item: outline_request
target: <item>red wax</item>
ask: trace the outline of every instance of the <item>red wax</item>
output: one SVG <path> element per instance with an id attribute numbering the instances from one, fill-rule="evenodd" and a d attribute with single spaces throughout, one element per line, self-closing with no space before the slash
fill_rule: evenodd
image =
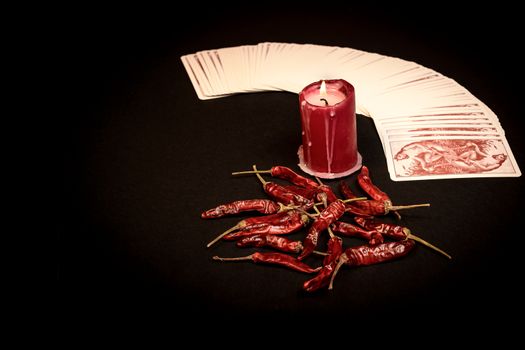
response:
<path id="1" fill-rule="evenodd" d="M 361 158 L 357 149 L 357 141 L 355 107 L 355 96 L 354 87 L 345 80 L 326 80 L 326 92 L 320 90 L 322 81 L 313 83 L 305 87 L 299 95 L 302 126 L 302 145 L 299 149 L 300 167 L 306 172 L 322 178 L 335 178 L 349 175 L 361 167 Z"/>

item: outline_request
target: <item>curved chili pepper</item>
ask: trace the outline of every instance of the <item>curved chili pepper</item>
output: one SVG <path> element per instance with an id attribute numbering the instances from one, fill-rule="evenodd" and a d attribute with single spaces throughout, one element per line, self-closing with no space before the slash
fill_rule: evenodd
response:
<path id="1" fill-rule="evenodd" d="M 371 197 L 376 200 L 384 201 L 389 203 L 389 205 L 392 205 L 392 202 L 389 196 L 375 185 L 373 183 L 371 179 L 369 174 L 369 170 L 366 166 L 362 166 L 361 170 L 357 177 L 358 182 L 361 188 Z M 394 213 L 398 219 L 401 219 L 401 215 L 395 210 Z"/>
<path id="2" fill-rule="evenodd" d="M 315 189 L 319 185 L 314 181 L 298 174 L 291 169 L 287 167 L 283 166 L 274 166 L 269 170 L 259 170 L 247 171 L 235 172 L 231 175 L 251 174 L 270 173 L 274 177 L 286 180 L 294 184 L 302 187 Z"/>
<path id="3" fill-rule="evenodd" d="M 340 218 L 344 214 L 345 210 L 345 204 L 341 200 L 337 200 L 331 204 L 321 212 L 309 229 L 308 234 L 303 243 L 304 248 L 298 259 L 301 260 L 307 257 L 315 250 L 320 232 L 328 228 L 330 224 L 334 222 Z"/>
<path id="4" fill-rule="evenodd" d="M 320 270 L 321 267 L 317 268 L 313 268 L 306 264 L 291 256 L 281 253 L 269 252 L 267 253 L 257 252 L 247 256 L 243 257 L 229 258 L 224 258 L 216 256 L 213 257 L 214 260 L 225 261 L 243 261 L 250 260 L 255 263 L 259 263 L 274 264 L 282 266 L 301 272 L 310 273 L 314 273 Z"/>
<path id="5" fill-rule="evenodd" d="M 314 181 L 298 174 L 291 169 L 287 167 L 281 166 L 275 166 L 271 168 L 271 174 L 273 177 L 277 177 L 291 182 L 296 185 L 301 186 L 308 188 L 313 188 L 317 187 L 317 183 Z"/>
<path id="6" fill-rule="evenodd" d="M 425 206 L 430 206 L 430 204 L 426 204 L 406 206 L 393 206 L 392 201 L 388 195 L 384 192 L 379 189 L 376 185 L 374 185 L 370 177 L 369 171 L 366 166 L 362 166 L 361 170 L 357 177 L 358 182 L 361 188 L 371 197 L 380 203 L 374 203 L 370 204 L 370 211 L 382 212 L 384 208 L 385 214 L 367 214 L 370 215 L 384 215 L 391 211 L 400 219 L 401 217 L 397 210 Z M 365 205 L 363 202 L 359 205 Z"/>
<path id="7" fill-rule="evenodd" d="M 242 200 L 236 201 L 229 203 L 223 204 L 216 207 L 208 210 L 202 213 L 201 216 L 203 219 L 218 218 L 228 215 L 232 215 L 247 211 L 257 211 L 263 214 L 273 214 L 277 212 L 282 209 L 283 205 L 267 199 L 250 199 L 248 200 Z"/>
<path id="8" fill-rule="evenodd" d="M 353 219 L 360 225 L 367 230 L 375 230 L 388 237 L 397 240 L 401 240 L 412 239 L 442 254 L 451 260 L 452 258 L 450 255 L 433 245 L 428 242 L 417 236 L 412 234 L 409 228 L 403 226 L 385 223 L 380 223 L 370 219 L 359 217 Z"/>
<path id="9" fill-rule="evenodd" d="M 339 257 L 343 252 L 342 243 L 342 239 L 338 237 L 331 237 L 328 243 L 328 248 L 327 252 L 328 254 L 324 259 L 322 268 L 317 275 L 313 278 L 304 282 L 303 287 L 304 291 L 312 292 L 322 288 L 328 285 L 330 281 L 332 274 L 337 263 Z"/>
<path id="10" fill-rule="evenodd" d="M 284 222 L 276 224 L 272 224 L 262 225 L 254 227 L 252 226 L 244 228 L 236 232 L 227 234 L 222 237 L 225 240 L 237 240 L 241 238 L 256 235 L 280 235 L 289 234 L 298 231 L 308 223 L 309 219 L 307 215 L 296 211 L 292 211 L 289 215 L 288 219 Z"/>
<path id="11" fill-rule="evenodd" d="M 272 182 L 266 182 L 263 186 L 265 192 L 271 197 L 275 200 L 286 205 L 292 205 L 304 207 L 310 209 L 313 205 L 313 201 L 310 200 L 292 192 L 280 185 Z"/>
<path id="12" fill-rule="evenodd" d="M 396 242 L 383 243 L 373 247 L 365 245 L 347 248 L 344 253 L 340 256 L 336 267 L 332 275 L 328 289 L 333 289 L 333 282 L 341 266 L 344 264 L 351 266 L 362 266 L 375 264 L 399 258 L 405 256 L 413 249 L 415 244 L 413 240 L 405 240 Z"/>
<path id="13" fill-rule="evenodd" d="M 366 230 L 373 230 L 378 232 L 386 236 L 395 240 L 404 240 L 408 237 L 405 232 L 405 227 L 402 226 L 389 224 L 385 223 L 377 222 L 371 219 L 362 217 L 355 217 L 354 221 Z"/>
<path id="14" fill-rule="evenodd" d="M 337 200 L 338 199 L 329 186 L 324 185 L 320 185 L 316 188 L 307 188 L 294 185 L 286 185 L 282 186 L 287 190 L 310 200 L 314 199 L 319 202 L 323 203 L 325 207 L 329 204 Z"/>
<path id="15" fill-rule="evenodd" d="M 246 237 L 236 243 L 237 247 L 247 247 L 251 246 L 258 247 L 268 247 L 276 249 L 284 252 L 293 253 L 299 253 L 303 248 L 301 241 L 293 241 L 287 238 L 279 236 L 271 235 L 253 235 L 255 236 Z"/>
<path id="16" fill-rule="evenodd" d="M 342 193 L 344 198 L 349 199 L 357 198 L 358 196 L 355 194 L 353 192 L 345 181 L 341 181 L 340 183 L 340 187 L 341 193 Z"/>
<path id="17" fill-rule="evenodd" d="M 346 222 L 336 221 L 330 226 L 333 231 L 341 234 L 348 237 L 358 237 L 363 238 L 369 241 L 369 245 L 375 245 L 383 243 L 384 239 L 381 233 L 375 230 L 369 230 L 367 231 L 355 225 Z"/>
<path id="18" fill-rule="evenodd" d="M 327 254 L 329 255 L 326 255 L 323 261 L 323 265 L 328 265 L 334 261 L 336 261 L 341 254 L 343 253 L 343 249 L 342 246 L 343 242 L 341 238 L 339 237 L 333 236 L 328 240 L 327 247 Z"/>
<path id="19" fill-rule="evenodd" d="M 316 196 L 318 192 L 317 189 L 301 187 L 296 185 L 284 185 L 283 187 L 287 190 L 291 192 L 301 196 L 307 199 L 313 200 L 315 196 Z"/>
<path id="20" fill-rule="evenodd" d="M 369 173 L 369 169 L 363 165 L 357 177 L 357 180 L 361 188 L 371 197 L 376 200 L 391 201 L 390 197 L 384 192 L 379 189 L 371 180 Z"/>
<path id="21" fill-rule="evenodd" d="M 431 205 L 429 204 L 422 204 L 399 206 L 393 206 L 390 200 L 373 199 L 375 200 L 368 200 L 358 201 L 346 204 L 346 211 L 358 216 L 378 216 L 387 215 L 389 212 L 394 211 L 419 207 L 426 207 Z M 340 183 L 340 188 L 345 198 L 350 199 L 358 198 L 351 190 L 345 181 Z M 367 176 L 362 177 L 367 179 Z M 364 172 L 367 173 L 368 169 Z M 376 187 L 372 184 L 376 188 Z"/>
<path id="22" fill-rule="evenodd" d="M 248 218 L 240 221 L 234 226 L 224 232 L 207 244 L 207 247 L 209 247 L 218 241 L 225 236 L 234 231 L 242 229 L 254 229 L 260 227 L 265 227 L 269 225 L 281 225 L 285 223 L 290 220 L 290 215 L 294 215 L 294 213 L 299 213 L 297 210 L 291 210 L 292 214 L 288 211 L 279 212 L 275 214 L 268 215 Z"/>
<path id="23" fill-rule="evenodd" d="M 351 203 L 345 203 L 346 207 L 346 212 L 352 213 L 352 214 L 360 216 L 370 216 L 367 212 L 356 205 L 357 202 L 353 202 Z M 342 194 L 345 199 L 353 199 L 358 198 L 351 190 L 349 186 L 346 182 L 342 181 L 340 183 L 340 189 Z"/>

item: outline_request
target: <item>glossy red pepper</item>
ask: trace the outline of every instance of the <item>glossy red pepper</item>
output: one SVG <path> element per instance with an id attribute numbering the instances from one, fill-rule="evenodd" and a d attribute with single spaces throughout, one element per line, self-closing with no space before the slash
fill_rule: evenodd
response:
<path id="1" fill-rule="evenodd" d="M 322 268 L 313 268 L 306 264 L 291 256 L 281 253 L 268 252 L 268 253 L 257 252 L 247 256 L 243 257 L 229 258 L 224 258 L 216 256 L 213 257 L 214 260 L 225 261 L 243 261 L 250 260 L 256 263 L 274 264 L 286 267 L 290 269 L 295 270 L 301 272 L 310 273 L 314 273 L 320 270 Z"/>
<path id="2" fill-rule="evenodd" d="M 317 275 L 313 278 L 304 282 L 303 287 L 304 291 L 313 292 L 322 288 L 328 285 L 330 281 L 333 272 L 338 261 L 339 256 L 343 253 L 342 243 L 342 239 L 334 236 L 329 239 L 328 244 L 328 249 L 327 251 L 328 255 L 324 259 L 323 266 Z"/>
<path id="3" fill-rule="evenodd" d="M 255 236 L 246 237 L 237 242 L 236 245 L 239 247 L 268 247 L 285 252 L 292 253 L 299 253 L 303 248 L 301 241 L 293 241 L 287 238 L 279 236 L 271 235 L 253 235 Z"/>
<path id="4" fill-rule="evenodd" d="M 406 227 L 398 225 L 377 222 L 371 219 L 361 217 L 357 217 L 353 219 L 360 225 L 367 230 L 375 230 L 385 236 L 391 238 L 395 240 L 400 240 L 411 239 L 416 241 L 442 254 L 448 258 L 451 259 L 450 255 L 439 248 L 417 236 L 411 233 L 410 229 Z"/>
<path id="5" fill-rule="evenodd" d="M 373 246 L 379 244 L 383 243 L 384 240 L 382 234 L 374 230 L 365 230 L 358 226 L 354 225 L 350 223 L 340 221 L 336 221 L 330 226 L 333 231 L 348 237 L 359 237 L 368 240 L 368 244 Z"/>
<path id="6" fill-rule="evenodd" d="M 362 266 L 375 264 L 399 258 L 408 254 L 413 248 L 415 244 L 413 240 L 404 240 L 395 242 L 383 243 L 373 247 L 366 245 L 347 248 L 343 254 L 339 258 L 338 263 L 333 272 L 328 289 L 333 289 L 333 282 L 341 266 L 344 264 L 351 266 Z"/>
<path id="7" fill-rule="evenodd" d="M 345 210 L 345 205 L 342 201 L 338 200 L 331 204 L 321 212 L 309 229 L 307 236 L 303 243 L 304 248 L 298 259 L 301 260 L 307 257 L 315 250 L 320 232 L 327 229 L 330 225 L 337 220 L 344 214 Z"/>
<path id="8" fill-rule="evenodd" d="M 249 200 L 242 200 L 236 201 L 229 203 L 220 205 L 214 208 L 208 210 L 202 213 L 201 217 L 205 219 L 215 218 L 219 218 L 228 215 L 232 215 L 248 211 L 255 211 L 259 212 L 263 214 L 272 214 L 276 213 L 283 208 L 283 205 L 267 199 L 251 199 Z"/>

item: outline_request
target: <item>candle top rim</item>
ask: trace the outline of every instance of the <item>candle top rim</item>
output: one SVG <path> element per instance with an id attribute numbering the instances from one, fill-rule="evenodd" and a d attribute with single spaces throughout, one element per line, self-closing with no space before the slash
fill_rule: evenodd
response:
<path id="1" fill-rule="evenodd" d="M 325 80 L 319 80 L 308 85 L 301 91 L 299 95 L 305 103 L 313 107 L 320 108 L 327 108 L 334 107 L 346 102 L 348 98 L 354 95 L 354 87 L 344 79 L 329 79 Z M 336 103 L 324 106 L 322 105 L 318 105 L 309 101 L 308 98 L 316 92 L 319 93 L 321 85 L 323 81 L 325 82 L 327 92 L 336 92 L 342 95 L 343 99 Z"/>

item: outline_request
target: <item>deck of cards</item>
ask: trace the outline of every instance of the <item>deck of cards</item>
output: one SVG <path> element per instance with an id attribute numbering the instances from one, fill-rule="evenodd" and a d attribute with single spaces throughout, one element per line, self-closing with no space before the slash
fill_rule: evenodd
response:
<path id="1" fill-rule="evenodd" d="M 384 150 L 391 179 L 397 181 L 472 177 L 518 177 L 521 173 L 496 115 L 483 103 L 455 81 L 431 69 L 410 61 L 349 48 L 306 44 L 266 43 L 202 51 L 180 57 L 199 98 L 203 100 L 228 96 L 233 94 L 274 90 L 298 93 L 308 84 L 324 79 L 345 79 L 356 88 L 356 112 L 373 118 Z"/>

